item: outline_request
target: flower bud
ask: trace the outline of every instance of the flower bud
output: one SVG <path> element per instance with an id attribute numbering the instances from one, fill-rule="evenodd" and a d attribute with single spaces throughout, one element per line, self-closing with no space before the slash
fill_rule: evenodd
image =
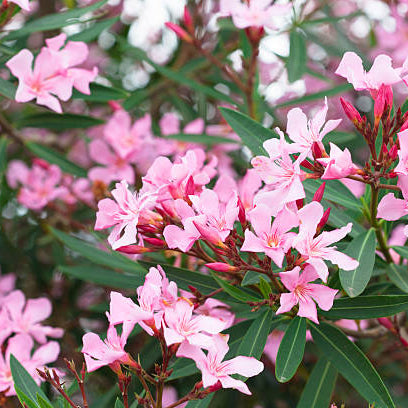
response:
<path id="1" fill-rule="evenodd" d="M 184 24 L 190 33 L 194 31 L 194 25 L 192 17 L 190 12 L 187 6 L 185 6 L 184 11 Z"/>
<path id="2" fill-rule="evenodd" d="M 361 116 L 357 110 L 351 103 L 340 97 L 340 101 L 342 105 L 344 111 L 347 116 L 353 123 L 356 127 L 360 129 L 362 125 L 362 120 Z"/>
<path id="3" fill-rule="evenodd" d="M 317 231 L 320 232 L 323 228 L 327 222 L 328 221 L 331 209 L 330 206 L 324 213 L 317 227 Z"/>
<path id="4" fill-rule="evenodd" d="M 221 240 L 218 234 L 217 233 L 195 221 L 193 221 L 194 226 L 195 226 L 200 233 L 202 237 L 202 239 L 206 240 L 211 243 L 222 248 L 226 247 L 224 243 Z"/>
<path id="5" fill-rule="evenodd" d="M 166 243 L 162 240 L 158 238 L 150 237 L 143 237 L 143 240 L 154 246 L 159 247 L 165 247 L 166 245 Z"/>
<path id="6" fill-rule="evenodd" d="M 380 318 L 378 318 L 377 321 L 383 326 L 389 330 L 393 331 L 394 329 L 394 327 L 392 323 L 388 318 L 384 317 Z"/>
<path id="7" fill-rule="evenodd" d="M 396 160 L 396 159 L 398 155 L 398 149 L 396 144 L 394 144 L 389 151 L 389 156 L 392 160 Z"/>
<path id="8" fill-rule="evenodd" d="M 182 28 L 178 25 L 171 22 L 166 22 L 165 25 L 170 29 L 182 40 L 188 43 L 192 44 L 193 42 L 193 38 Z"/>
<path id="9" fill-rule="evenodd" d="M 109 101 L 108 102 L 108 103 L 110 107 L 112 110 L 112 111 L 116 112 L 117 111 L 122 110 L 122 107 L 117 101 L 111 100 Z"/>
<path id="10" fill-rule="evenodd" d="M 134 245 L 126 245 L 128 246 L 123 246 L 115 250 L 122 253 L 131 254 L 142 254 L 148 252 L 154 252 L 155 250 L 150 248 L 142 247 L 144 246 Z"/>
<path id="11" fill-rule="evenodd" d="M 238 218 L 241 224 L 244 225 L 246 222 L 246 212 L 244 206 L 239 196 L 238 198 L 238 205 L 239 209 Z"/>
<path id="12" fill-rule="evenodd" d="M 323 197 L 326 183 L 324 181 L 321 186 L 317 189 L 313 197 L 313 201 L 321 202 L 321 201 Z"/>
<path id="13" fill-rule="evenodd" d="M 239 268 L 226 263 L 218 262 L 214 262 L 216 263 L 209 263 L 205 264 L 205 266 L 214 271 L 221 272 L 235 272 L 239 270 Z"/>

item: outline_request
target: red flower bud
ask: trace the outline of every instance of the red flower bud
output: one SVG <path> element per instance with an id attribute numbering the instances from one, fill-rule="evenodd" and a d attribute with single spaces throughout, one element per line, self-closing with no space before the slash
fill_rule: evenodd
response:
<path id="1" fill-rule="evenodd" d="M 194 30 L 194 25 L 192 17 L 187 6 L 185 6 L 184 11 L 184 23 L 187 29 L 192 33 Z"/>
<path id="2" fill-rule="evenodd" d="M 321 186 L 317 189 L 313 197 L 313 201 L 321 202 L 321 201 L 323 197 L 326 183 L 324 181 Z"/>
<path id="3" fill-rule="evenodd" d="M 323 151 L 324 153 L 324 149 L 321 143 L 315 142 L 312 145 L 312 153 L 314 158 L 316 159 L 321 158 L 324 156 Z"/>
<path id="4" fill-rule="evenodd" d="M 216 262 L 214 263 L 209 263 L 205 264 L 205 266 L 212 270 L 219 272 L 235 272 L 239 270 L 239 268 L 226 263 Z"/>
<path id="5" fill-rule="evenodd" d="M 298 199 L 297 201 L 296 199 L 296 204 L 298 209 L 299 209 L 303 208 L 304 202 L 304 200 L 302 199 Z"/>
<path id="6" fill-rule="evenodd" d="M 394 330 L 394 327 L 392 323 L 388 318 L 384 317 L 380 318 L 377 319 L 377 320 L 381 325 L 385 327 L 389 330 Z"/>
<path id="7" fill-rule="evenodd" d="M 239 209 L 238 218 L 241 224 L 244 225 L 246 222 L 246 214 L 244 206 L 239 196 L 238 199 L 238 203 Z"/>
<path id="8" fill-rule="evenodd" d="M 108 101 L 108 103 L 110 107 L 114 112 L 120 110 L 122 110 L 122 106 L 116 101 L 112 100 L 110 101 Z"/>
<path id="9" fill-rule="evenodd" d="M 128 246 L 123 246 L 117 249 L 116 250 L 116 251 L 128 254 L 141 254 L 149 252 L 154 252 L 154 249 L 148 248 L 142 246 L 136 245 L 126 245 Z"/>
<path id="10" fill-rule="evenodd" d="M 394 144 L 389 151 L 389 157 L 393 160 L 395 160 L 397 158 L 398 154 L 398 149 L 396 144 Z"/>
<path id="11" fill-rule="evenodd" d="M 328 221 L 331 209 L 330 206 L 324 213 L 317 227 L 317 231 L 320 231 L 324 227 L 327 222 Z"/>
<path id="12" fill-rule="evenodd" d="M 340 101 L 342 105 L 344 111 L 347 116 L 353 123 L 357 128 L 360 128 L 362 124 L 362 120 L 361 116 L 357 110 L 351 103 L 340 97 Z"/>
<path id="13" fill-rule="evenodd" d="M 166 243 L 162 240 L 158 238 L 147 237 L 143 237 L 143 240 L 154 246 L 159 247 L 165 247 L 166 245 Z"/>
<path id="14" fill-rule="evenodd" d="M 188 43 L 193 43 L 193 38 L 182 28 L 178 25 L 171 22 L 166 22 L 165 25 L 170 29 L 175 32 L 176 35 L 182 40 Z"/>

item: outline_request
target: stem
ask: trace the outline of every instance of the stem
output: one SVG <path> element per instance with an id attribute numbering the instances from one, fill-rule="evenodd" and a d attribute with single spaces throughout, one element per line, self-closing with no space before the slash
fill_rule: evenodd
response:
<path id="1" fill-rule="evenodd" d="M 378 198 L 379 192 L 379 188 L 371 184 L 371 195 L 370 212 L 371 224 L 375 231 L 377 239 L 380 249 L 388 263 L 393 263 L 393 261 L 388 248 L 383 232 L 379 223 L 378 224 L 377 216 Z"/>

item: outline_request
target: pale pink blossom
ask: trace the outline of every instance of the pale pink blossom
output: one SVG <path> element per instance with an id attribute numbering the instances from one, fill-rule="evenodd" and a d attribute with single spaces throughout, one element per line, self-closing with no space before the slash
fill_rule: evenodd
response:
<path id="1" fill-rule="evenodd" d="M 11 355 L 13 355 L 28 372 L 39 385 L 42 380 L 41 379 L 35 369 L 43 369 L 45 365 L 55 361 L 58 357 L 60 349 L 59 344 L 53 341 L 45 344 L 40 347 L 31 355 L 32 350 L 34 346 L 34 341 L 28 334 L 18 334 L 8 340 L 7 348 L 5 349 L 5 353 L 0 353 L 0 392 L 5 392 L 6 397 L 16 395 L 14 384 L 11 373 L 10 362 Z"/>
<path id="2" fill-rule="evenodd" d="M 400 188 L 404 199 L 395 198 L 394 193 L 389 193 L 384 196 L 378 205 L 377 218 L 381 218 L 390 221 L 394 221 L 408 214 L 408 176 L 399 175 L 398 180 L 397 184 Z"/>
<path id="3" fill-rule="evenodd" d="M 62 328 L 57 328 L 42 325 L 41 322 L 49 317 L 52 311 L 52 306 L 50 301 L 46 298 L 29 299 L 26 301 L 24 294 L 20 290 L 16 290 L 7 295 L 3 300 L 3 307 L 7 310 L 10 321 L 10 330 L 15 333 L 21 333 L 28 334 L 34 338 L 40 344 L 46 343 L 48 337 L 61 338 L 64 332 Z"/>
<path id="4" fill-rule="evenodd" d="M 66 187 L 61 186 L 62 174 L 60 168 L 55 165 L 51 165 L 41 160 L 35 160 L 30 170 L 23 161 L 14 160 L 9 163 L 6 175 L 10 187 L 15 188 L 19 185 L 21 185 L 17 198 L 21 204 L 33 210 L 40 210 L 50 202 L 65 195 L 67 191 Z"/>
<path id="5" fill-rule="evenodd" d="M 186 342 L 193 345 L 208 349 L 212 345 L 213 339 L 211 335 L 219 333 L 226 328 L 226 324 L 219 319 L 203 315 L 193 315 L 194 310 L 194 306 L 187 298 L 179 298 L 172 307 L 166 308 L 164 314 L 164 323 L 163 330 L 167 346 L 174 344 Z"/>
<path id="6" fill-rule="evenodd" d="M 401 132 L 398 133 L 398 137 L 400 148 L 398 151 L 399 162 L 398 163 L 394 170 L 395 173 L 400 174 L 406 176 L 408 176 L 408 129 L 406 129 Z"/>
<path id="7" fill-rule="evenodd" d="M 2 303 L 2 299 L 12 291 L 14 290 L 15 286 L 16 279 L 16 275 L 12 273 L 8 273 L 10 274 L 0 275 L 0 306 Z"/>
<path id="8" fill-rule="evenodd" d="M 278 267 L 282 267 L 282 265 L 285 254 L 289 249 L 296 234 L 289 232 L 294 227 L 298 226 L 298 217 L 286 209 L 280 211 L 271 224 L 272 212 L 270 207 L 261 204 L 255 207 L 249 214 L 251 224 L 255 232 L 255 234 L 248 229 L 245 232 L 245 240 L 241 248 L 242 251 L 261 253 L 265 253 Z"/>
<path id="9" fill-rule="evenodd" d="M 163 407 L 166 407 L 178 401 L 178 397 L 177 390 L 173 387 L 169 386 L 165 386 L 163 390 L 162 401 Z M 185 408 L 188 403 L 189 402 L 184 402 L 186 403 L 179 404 L 177 407 L 181 408 Z"/>
<path id="10" fill-rule="evenodd" d="M 189 196 L 190 199 L 197 214 L 205 216 L 206 217 L 198 217 L 193 221 L 195 226 L 199 231 L 201 235 L 204 239 L 211 237 L 214 237 L 215 242 L 224 242 L 229 235 L 234 226 L 234 223 L 238 217 L 239 209 L 237 201 L 237 197 L 231 198 L 227 204 L 221 203 L 216 192 L 209 189 L 204 189 L 200 196 Z"/>
<path id="11" fill-rule="evenodd" d="M 333 305 L 334 298 L 338 290 L 332 289 L 324 285 L 311 283 L 320 277 L 312 266 L 308 265 L 300 275 L 301 268 L 297 266 L 293 270 L 280 273 L 279 275 L 283 284 L 291 293 L 282 293 L 280 297 L 280 306 L 276 313 L 277 314 L 285 313 L 292 309 L 295 305 L 299 305 L 298 315 L 309 319 L 318 324 L 316 302 L 322 310 L 330 310 Z"/>
<path id="12" fill-rule="evenodd" d="M 297 151 L 305 155 L 309 155 L 313 144 L 317 142 L 323 149 L 322 141 L 324 136 L 336 128 L 340 124 L 341 119 L 325 121 L 328 109 L 327 98 L 325 98 L 325 103 L 321 109 L 316 114 L 313 118 L 308 120 L 308 118 L 300 108 L 294 108 L 289 111 L 287 117 L 287 127 L 286 131 L 289 137 L 294 143 L 294 147 L 296 146 Z"/>
<path id="13" fill-rule="evenodd" d="M 229 349 L 227 342 L 228 336 L 216 335 L 213 338 L 214 345 L 208 350 L 207 356 L 200 348 L 186 342 L 181 344 L 177 352 L 177 356 L 184 357 L 194 360 L 202 375 L 202 380 L 204 388 L 212 386 L 220 382 L 223 388 L 234 388 L 245 394 L 252 395 L 246 384 L 240 380 L 235 379 L 230 375 L 239 374 L 247 377 L 251 377 L 256 375 L 263 371 L 264 367 L 263 363 L 252 357 L 240 356 L 234 358 L 230 360 L 223 361 L 223 360 Z"/>
<path id="14" fill-rule="evenodd" d="M 126 181 L 122 181 L 121 183 L 117 183 L 115 188 L 111 193 L 114 199 L 104 199 L 98 202 L 98 210 L 96 217 L 95 230 L 105 229 L 114 226 L 108 238 L 109 243 L 114 250 L 124 246 L 137 243 L 137 226 L 139 222 L 143 220 L 147 222 L 153 214 L 151 210 L 155 204 L 156 198 L 155 194 L 149 193 L 143 193 L 139 194 L 130 192 Z"/>
<path id="15" fill-rule="evenodd" d="M 325 171 L 321 177 L 323 179 L 339 179 L 344 178 L 357 172 L 358 168 L 352 161 L 350 152 L 346 147 L 343 152 L 339 147 L 332 143 L 330 143 L 330 156 L 326 158 L 320 158 L 316 160 L 325 167 Z"/>
<path id="16" fill-rule="evenodd" d="M 375 93 L 383 85 L 390 86 L 402 81 L 400 73 L 401 73 L 401 69 L 396 69 L 392 67 L 392 59 L 388 56 L 384 54 L 378 55 L 375 59 L 371 69 L 367 72 L 364 70 L 361 58 L 353 52 L 346 52 L 343 57 L 335 73 L 345 78 L 353 85 L 355 90 L 368 90 Z"/>
<path id="17" fill-rule="evenodd" d="M 330 247 L 328 246 L 338 241 L 345 237 L 352 230 L 352 222 L 346 226 L 332 231 L 325 231 L 316 236 L 316 229 L 323 215 L 323 207 L 319 202 L 313 201 L 302 208 L 298 213 L 300 221 L 299 232 L 298 236 L 294 239 L 293 246 L 301 255 L 304 260 L 314 267 L 319 277 L 326 283 L 328 275 L 328 268 L 324 260 L 328 260 L 337 265 L 344 270 L 352 270 L 356 269 L 359 263 L 354 259 L 343 253 L 337 251 L 335 246 Z"/>
<path id="18" fill-rule="evenodd" d="M 132 362 L 131 358 L 124 349 L 129 335 L 132 329 L 124 323 L 122 333 L 119 337 L 117 330 L 114 326 L 109 326 L 106 339 L 103 342 L 98 335 L 94 333 L 86 333 L 83 337 L 83 347 L 81 351 L 84 355 L 87 371 L 91 372 L 96 370 L 103 366 L 108 365 L 114 370 L 121 364 L 131 364 Z"/>

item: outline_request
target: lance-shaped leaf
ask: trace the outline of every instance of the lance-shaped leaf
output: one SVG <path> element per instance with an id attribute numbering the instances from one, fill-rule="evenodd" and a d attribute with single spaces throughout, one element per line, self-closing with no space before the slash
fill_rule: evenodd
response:
<path id="1" fill-rule="evenodd" d="M 361 294 L 367 285 L 372 275 L 375 260 L 376 240 L 375 232 L 373 228 L 355 238 L 348 246 L 345 253 L 354 258 L 359 262 L 359 266 L 355 270 L 351 271 L 340 270 L 340 279 L 342 286 L 350 297 L 355 297 Z"/>
<path id="2" fill-rule="evenodd" d="M 259 123 L 247 116 L 237 111 L 226 108 L 220 108 L 221 113 L 227 122 L 240 138 L 245 145 L 249 148 L 254 155 L 268 155 L 262 145 L 265 141 L 276 137 L 276 133 L 264 127 Z"/>
<path id="3" fill-rule="evenodd" d="M 328 311 L 319 311 L 319 314 L 330 319 L 349 319 L 354 320 L 375 318 L 392 316 L 400 312 L 408 310 L 408 295 L 377 295 L 373 296 L 360 296 L 356 298 L 350 298 L 346 297 L 335 300 L 332 308 Z"/>
<path id="4" fill-rule="evenodd" d="M 330 363 L 325 357 L 321 357 L 314 367 L 312 371 L 305 387 L 302 392 L 301 396 L 296 408 L 327 408 L 331 401 L 331 397 L 337 377 L 337 371 L 332 363 Z"/>
<path id="5" fill-rule="evenodd" d="M 364 398 L 371 404 L 375 404 L 375 408 L 395 408 L 395 405 L 391 397 L 380 376 L 372 364 L 361 350 L 351 341 L 337 328 L 324 322 L 319 325 L 310 322 L 312 337 L 325 356 L 336 368 L 339 372 L 356 390 Z"/>
<path id="6" fill-rule="evenodd" d="M 217 282 L 224 291 L 234 298 L 240 301 L 245 303 L 248 302 L 256 302 L 262 300 L 258 297 L 254 296 L 255 294 L 251 294 L 249 290 L 245 289 L 241 289 L 237 287 L 218 277 L 215 273 L 211 272 L 211 275 Z"/>
<path id="7" fill-rule="evenodd" d="M 307 53 L 305 39 L 303 34 L 296 29 L 293 29 L 290 34 L 290 50 L 289 57 L 287 60 L 286 66 L 288 77 L 289 82 L 294 82 L 302 77 L 306 70 Z"/>
<path id="8" fill-rule="evenodd" d="M 60 131 L 64 131 L 68 129 L 83 129 L 103 124 L 103 120 L 89 116 L 66 113 L 60 114 L 50 112 L 48 113 L 43 113 L 27 116 L 19 120 L 16 124 L 18 128 L 28 127 L 39 128 L 45 128 Z"/>
<path id="9" fill-rule="evenodd" d="M 283 383 L 289 381 L 295 374 L 303 358 L 304 351 L 306 340 L 306 318 L 296 316 L 291 322 L 287 328 L 278 350 L 275 368 L 275 374 L 278 381 Z"/>
<path id="10" fill-rule="evenodd" d="M 405 292 L 408 293 L 408 273 L 407 266 L 403 265 L 389 264 L 387 271 L 387 275 L 392 282 L 400 289 Z"/>

